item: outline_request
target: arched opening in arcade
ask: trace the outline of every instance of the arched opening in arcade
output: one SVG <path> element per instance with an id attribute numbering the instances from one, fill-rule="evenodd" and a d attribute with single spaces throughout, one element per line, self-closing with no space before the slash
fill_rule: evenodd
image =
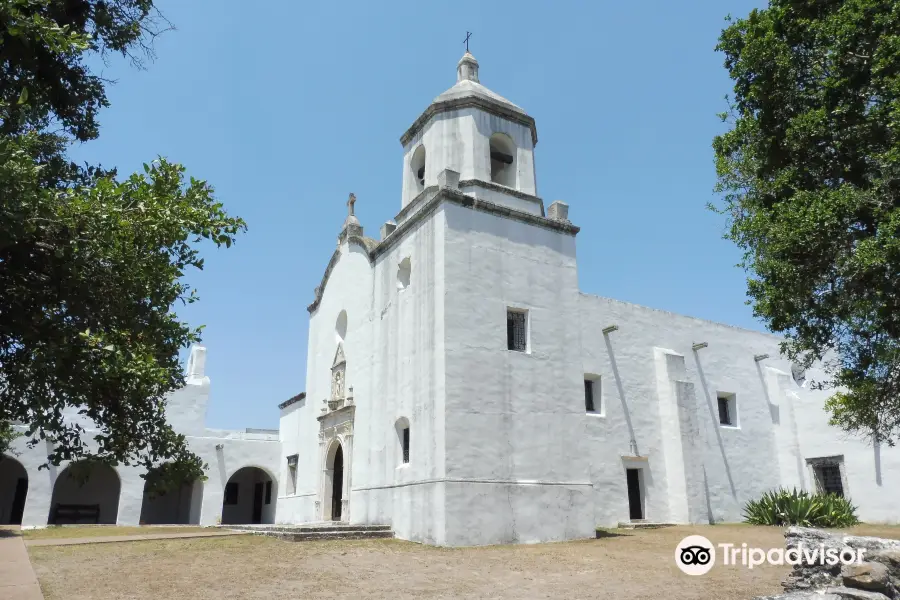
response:
<path id="1" fill-rule="evenodd" d="M 222 511 L 222 524 L 270 524 L 274 523 L 277 488 L 276 481 L 263 469 L 256 467 L 243 467 L 235 472 L 229 479 L 225 486 Z"/>
<path id="2" fill-rule="evenodd" d="M 117 472 L 109 465 L 93 461 L 81 461 L 69 465 L 57 476 L 52 495 L 50 513 L 48 519 L 48 524 L 115 524 L 117 520 L 121 483 Z"/>
<path id="3" fill-rule="evenodd" d="M 0 455 L 0 525 L 21 525 L 23 516 L 28 487 L 28 477 L 26 469 L 19 461 L 8 455 Z"/>
<path id="4" fill-rule="evenodd" d="M 165 463 L 148 472 L 145 479 L 140 519 L 140 523 L 148 525 L 189 524 L 199 524 L 203 493 L 203 482 L 199 479 L 188 481 L 180 481 L 170 472 L 169 463 Z"/>

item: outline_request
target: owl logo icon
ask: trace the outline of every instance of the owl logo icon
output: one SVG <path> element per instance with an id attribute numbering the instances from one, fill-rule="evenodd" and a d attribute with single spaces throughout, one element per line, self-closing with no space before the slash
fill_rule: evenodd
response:
<path id="1" fill-rule="evenodd" d="M 715 553 L 713 544 L 706 537 L 695 535 L 684 538 L 678 545 L 675 551 L 675 561 L 680 570 L 686 574 L 693 576 L 706 574 L 715 565 Z"/>

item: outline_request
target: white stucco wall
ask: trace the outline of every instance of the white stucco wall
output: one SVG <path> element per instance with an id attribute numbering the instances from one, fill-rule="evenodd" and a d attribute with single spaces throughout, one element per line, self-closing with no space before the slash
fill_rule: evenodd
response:
<path id="1" fill-rule="evenodd" d="M 466 194 L 474 197 L 480 200 L 485 200 L 492 203 L 519 211 L 538 216 L 543 216 L 543 211 L 541 203 L 535 199 L 531 198 L 524 198 L 510 193 L 505 189 L 494 189 L 477 185 L 466 185 L 460 189 Z"/>
<path id="2" fill-rule="evenodd" d="M 452 545 L 567 539 L 592 535 L 590 460 L 585 447 L 579 336 L 580 325 L 574 236 L 447 203 L 445 210 L 447 225 L 445 250 L 446 308 L 446 408 L 447 542 Z M 506 318 L 508 308 L 528 310 L 529 352 L 523 353 L 507 350 Z"/>
<path id="3" fill-rule="evenodd" d="M 210 379 L 204 375 L 187 376 L 185 386 L 177 392 L 169 395 L 166 412 L 169 423 L 174 429 L 187 435 L 194 435 L 203 436 L 206 425 L 206 420 L 210 391 Z"/>
<path id="4" fill-rule="evenodd" d="M 604 416 L 586 415 L 595 493 L 595 516 L 598 524 L 611 525 L 629 518 L 623 459 L 619 457 L 630 454 L 629 433 L 633 429 L 639 453 L 647 456 L 647 518 L 652 521 L 697 522 L 741 521 L 743 504 L 776 487 L 802 484 L 798 472 L 805 473 L 805 458 L 844 454 L 851 483 L 846 493 L 858 503 L 863 520 L 899 520 L 900 514 L 889 496 L 898 467 L 896 450 L 881 449 L 881 485 L 876 484 L 874 450 L 829 426 L 822 407 L 826 394 L 800 388 L 790 377 L 790 363 L 779 356 L 777 337 L 607 299 L 581 294 L 583 329 L 584 371 L 601 375 Z M 737 396 L 738 427 L 720 426 L 718 421 L 717 392 L 733 393 Z M 614 325 L 620 328 L 604 336 L 601 329 Z M 693 344 L 707 342 L 707 347 L 693 351 Z M 765 354 L 770 357 L 757 363 L 753 356 Z"/>
<path id="5" fill-rule="evenodd" d="M 376 260 L 373 296 L 372 343 L 371 397 L 358 395 L 351 522 L 391 523 L 398 537 L 430 543 L 442 543 L 444 538 L 443 496 L 436 490 L 436 482 L 444 475 L 444 418 L 443 313 L 446 294 L 444 283 L 444 212 L 440 208 L 427 219 L 419 222 L 401 241 Z M 396 424 L 403 417 L 410 424 L 410 462 L 404 466 Z M 403 289 L 398 288 L 398 265 L 409 258 L 411 269 L 409 286 Z"/>
<path id="6" fill-rule="evenodd" d="M 316 439 L 313 412 L 319 408 L 310 406 L 310 398 L 308 394 L 306 398 L 281 411 L 279 422 L 280 437 L 279 480 L 284 483 L 280 486 L 277 505 L 276 522 L 281 524 L 312 522 L 318 520 L 314 504 L 317 496 L 319 448 Z M 298 462 L 295 485 L 292 489 L 288 470 L 287 456 L 298 454 Z M 313 357 L 311 352 L 308 356 L 308 361 L 312 362 Z"/>

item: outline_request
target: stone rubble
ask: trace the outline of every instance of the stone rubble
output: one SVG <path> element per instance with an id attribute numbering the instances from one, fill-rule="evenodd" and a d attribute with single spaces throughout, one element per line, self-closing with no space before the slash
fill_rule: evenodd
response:
<path id="1" fill-rule="evenodd" d="M 786 549 L 796 549 L 801 546 L 811 551 L 823 545 L 826 550 L 833 548 L 839 550 L 850 548 L 856 550 L 865 549 L 864 561 L 858 564 L 845 565 L 840 563 L 830 566 L 826 564 L 810 563 L 804 558 L 802 563 L 795 566 L 782 584 L 786 593 L 773 596 L 758 596 L 753 600 L 801 600 L 806 599 L 827 600 L 900 600 L 900 541 L 871 537 L 854 536 L 814 529 L 792 526 L 785 533 Z"/>

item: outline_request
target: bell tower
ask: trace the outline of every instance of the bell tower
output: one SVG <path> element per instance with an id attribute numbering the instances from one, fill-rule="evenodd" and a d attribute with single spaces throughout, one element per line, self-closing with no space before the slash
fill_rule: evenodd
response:
<path id="1" fill-rule="evenodd" d="M 457 65 L 457 80 L 455 85 L 435 98 L 400 139 L 404 149 L 403 160 L 402 209 L 430 188 L 437 185 L 438 175 L 446 169 L 458 172 L 460 176 L 460 189 L 467 195 L 540 216 L 544 215 L 543 203 L 537 196 L 534 166 L 534 148 L 537 142 L 535 120 L 521 108 L 482 85 L 479 78 L 479 62 L 467 50 Z"/>

